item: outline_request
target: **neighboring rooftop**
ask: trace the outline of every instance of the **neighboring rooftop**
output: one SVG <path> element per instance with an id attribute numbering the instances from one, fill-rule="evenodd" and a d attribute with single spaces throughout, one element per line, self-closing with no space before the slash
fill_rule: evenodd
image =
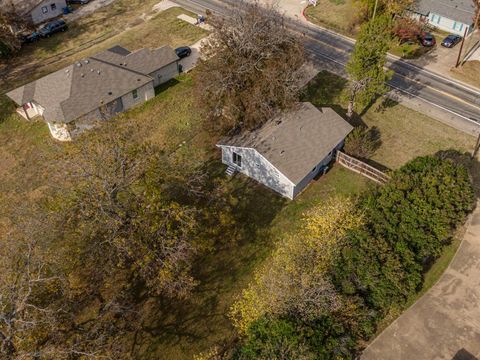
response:
<path id="1" fill-rule="evenodd" d="M 296 185 L 317 165 L 349 134 L 353 127 L 331 108 L 324 108 L 318 109 L 309 102 L 299 104 L 293 109 L 269 121 L 259 129 L 251 132 L 247 132 L 224 140 L 219 145 L 253 148 L 262 155 L 274 166 Z"/>
<path id="2" fill-rule="evenodd" d="M 471 0 L 417 0 L 414 10 L 420 14 L 427 15 L 431 12 L 451 19 L 469 25 L 474 22 L 475 10 L 474 2 Z"/>
<path id="3" fill-rule="evenodd" d="M 132 53 L 121 47 L 117 46 L 100 54 L 79 61 L 67 67 L 16 89 L 6 94 L 19 105 L 34 101 L 45 109 L 43 116 L 47 121 L 52 121 L 68 123 L 152 81 L 150 73 L 178 59 L 173 49 L 167 46 L 154 50 L 143 49 Z M 108 59 L 101 55 L 105 53 L 111 54 L 124 58 L 130 55 L 137 54 L 130 59 L 132 66 L 124 66 L 117 63 L 114 58 Z"/>
<path id="4" fill-rule="evenodd" d="M 153 50 L 145 48 L 132 52 L 120 46 L 116 46 L 93 56 L 95 58 L 130 69 L 130 70 L 139 72 L 145 74 L 149 74 L 162 67 L 171 64 L 178 60 L 176 53 L 168 46 L 164 46 Z"/>

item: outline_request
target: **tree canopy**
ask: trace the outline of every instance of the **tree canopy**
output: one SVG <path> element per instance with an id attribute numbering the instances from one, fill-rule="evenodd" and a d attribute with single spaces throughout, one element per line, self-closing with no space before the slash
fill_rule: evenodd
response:
<path id="1" fill-rule="evenodd" d="M 214 29 L 212 35 L 206 42 L 202 49 L 206 59 L 201 62 L 197 69 L 197 87 L 201 106 L 206 112 L 208 125 L 216 132 L 227 134 L 258 127 L 280 110 L 290 107 L 297 101 L 300 89 L 298 82 L 304 58 L 303 46 L 298 38 L 286 28 L 286 18 L 272 7 L 264 7 L 257 2 L 253 3 L 241 0 L 237 6 L 230 9 L 226 17 L 213 16 L 209 20 Z"/>

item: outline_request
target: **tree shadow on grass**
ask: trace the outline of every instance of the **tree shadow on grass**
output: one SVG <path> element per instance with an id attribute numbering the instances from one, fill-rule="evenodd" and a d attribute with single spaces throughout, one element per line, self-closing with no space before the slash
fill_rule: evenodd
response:
<path id="1" fill-rule="evenodd" d="M 228 316 L 229 309 L 235 298 L 250 280 L 256 267 L 267 256 L 273 245 L 269 230 L 278 213 L 288 201 L 267 188 L 244 176 L 238 175 L 232 178 L 225 178 L 224 172 L 225 168 L 217 159 L 207 164 L 212 182 L 217 181 L 223 186 L 223 195 L 226 199 L 225 214 L 219 214 L 229 219 L 228 226 L 218 225 L 220 230 L 216 235 L 214 250 L 201 258 L 194 264 L 193 275 L 200 282 L 189 298 L 184 300 L 170 299 L 164 297 L 150 298 L 141 336 L 137 336 L 136 348 L 139 356 L 157 356 L 161 353 L 164 358 L 180 357 L 179 352 L 190 358 L 195 349 L 225 341 L 233 341 L 235 332 Z M 163 351 L 174 351 L 167 354 Z"/>

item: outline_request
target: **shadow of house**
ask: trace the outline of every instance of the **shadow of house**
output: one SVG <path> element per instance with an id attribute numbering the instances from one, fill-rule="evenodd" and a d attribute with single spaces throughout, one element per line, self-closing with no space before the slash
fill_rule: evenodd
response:
<path id="1" fill-rule="evenodd" d="M 288 198 L 292 199 L 302 191 L 318 174 L 323 172 L 332 159 L 336 150 L 340 149 L 343 145 L 345 137 L 349 134 L 353 127 L 331 108 L 317 109 L 312 103 L 299 103 L 294 109 L 284 113 L 268 122 L 259 129 L 234 136 L 223 140 L 217 145 L 222 151 L 222 162 L 228 166 L 227 175 L 238 171 L 252 178 Z"/>

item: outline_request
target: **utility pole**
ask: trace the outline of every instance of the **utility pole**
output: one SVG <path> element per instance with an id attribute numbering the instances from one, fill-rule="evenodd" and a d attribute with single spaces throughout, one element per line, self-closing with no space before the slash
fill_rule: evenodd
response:
<path id="1" fill-rule="evenodd" d="M 478 153 L 480 149 L 480 133 L 479 133 L 476 144 L 474 148 L 474 150 L 472 154 L 472 159 L 475 159 L 478 154 Z"/>
<path id="2" fill-rule="evenodd" d="M 476 0 L 476 9 L 477 13 L 473 26 L 473 32 L 477 31 L 477 27 L 480 22 L 480 0 Z M 462 63 L 466 61 L 465 60 L 466 56 L 471 49 L 470 46 L 472 44 L 473 36 L 470 36 L 470 40 L 469 40 L 467 48 L 469 48 L 465 53 L 465 54 L 462 60 Z"/>
<path id="3" fill-rule="evenodd" d="M 468 27 L 466 27 L 465 30 L 461 45 L 460 47 L 458 56 L 457 61 L 455 67 L 458 67 L 461 61 L 461 56 L 462 50 L 464 46 L 465 39 L 467 35 Z"/>

